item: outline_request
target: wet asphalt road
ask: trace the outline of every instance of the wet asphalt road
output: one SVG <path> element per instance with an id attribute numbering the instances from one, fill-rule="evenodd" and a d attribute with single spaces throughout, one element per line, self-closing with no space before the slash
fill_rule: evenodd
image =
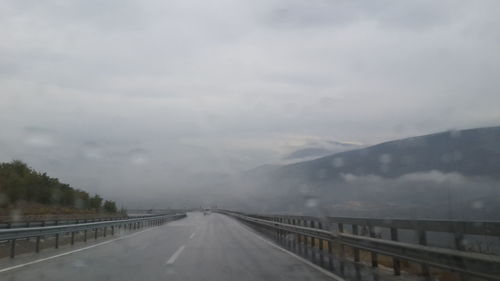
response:
<path id="1" fill-rule="evenodd" d="M 80 280 L 114 280 L 118 281 L 131 280 L 145 281 L 150 280 L 204 280 L 208 281 L 247 280 L 291 281 L 296 280 L 334 280 L 292 256 L 268 244 L 260 237 L 245 226 L 231 218 L 216 213 L 205 216 L 201 213 L 189 213 L 187 218 L 167 223 L 159 227 L 150 228 L 138 233 L 73 253 L 55 258 L 50 257 L 86 246 L 81 244 L 72 248 L 51 252 L 50 255 L 41 256 L 33 255 L 0 264 L 0 280 L 10 281 L 49 280 L 59 281 Z M 42 258 L 50 259 L 2 272 L 2 268 L 25 263 Z"/>

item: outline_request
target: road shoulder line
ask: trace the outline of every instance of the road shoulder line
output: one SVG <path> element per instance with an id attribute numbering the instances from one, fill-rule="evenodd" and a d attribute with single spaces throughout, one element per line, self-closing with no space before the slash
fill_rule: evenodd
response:
<path id="1" fill-rule="evenodd" d="M 96 247 L 124 239 L 132 237 L 150 230 L 155 229 L 153 228 L 148 228 L 148 229 L 130 234 L 125 236 L 120 237 L 92 245 L 77 249 L 44 258 L 39 259 L 32 261 L 17 265 L 1 269 L 0 268 L 0 273 L 6 272 L 12 270 L 34 264 L 49 260 L 68 255 L 79 252 Z"/>

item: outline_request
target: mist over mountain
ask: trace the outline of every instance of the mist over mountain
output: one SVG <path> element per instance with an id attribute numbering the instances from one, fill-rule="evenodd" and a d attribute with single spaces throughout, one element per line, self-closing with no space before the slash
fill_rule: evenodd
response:
<path id="1" fill-rule="evenodd" d="M 443 172 L 456 172 L 469 176 L 486 176 L 494 178 L 500 178 L 499 164 L 500 160 L 500 127 L 488 127 L 475 129 L 451 131 L 416 137 L 387 142 L 361 149 L 334 154 L 315 160 L 288 165 L 281 168 L 276 174 L 296 175 L 295 177 L 303 178 L 313 182 L 324 181 L 335 178 L 340 178 L 342 174 L 367 175 L 378 175 L 391 178 L 410 173 L 436 170 Z"/>
<path id="2" fill-rule="evenodd" d="M 333 151 L 323 148 L 313 147 L 310 147 L 302 149 L 293 152 L 284 158 L 286 160 L 290 160 L 303 158 L 316 157 L 325 156 L 333 153 L 331 152 Z"/>
<path id="3" fill-rule="evenodd" d="M 246 173 L 239 178 L 238 182 L 246 182 L 247 196 L 246 200 L 255 200 L 253 211 L 299 213 L 326 215 L 370 216 L 461 219 L 500 219 L 500 182 L 500 126 L 474 129 L 450 131 L 398 140 L 391 141 L 368 147 L 334 154 L 318 159 L 280 166 L 262 166 Z"/>
<path id="4" fill-rule="evenodd" d="M 323 141 L 316 140 L 307 144 L 302 148 L 296 150 L 283 157 L 286 164 L 296 163 L 311 160 L 323 157 L 337 153 L 361 148 L 367 146 L 362 143 L 354 141 L 321 140 Z"/>

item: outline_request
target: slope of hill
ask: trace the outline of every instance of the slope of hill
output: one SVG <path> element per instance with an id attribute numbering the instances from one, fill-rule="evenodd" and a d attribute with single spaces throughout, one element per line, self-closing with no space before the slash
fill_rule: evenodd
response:
<path id="1" fill-rule="evenodd" d="M 495 178 L 500 178 L 500 126 L 456 131 L 451 131 L 387 142 L 361 149 L 349 151 L 331 155 L 318 159 L 284 166 L 276 173 L 277 177 L 293 175 L 303 177 L 309 181 L 321 181 L 338 178 L 343 174 L 364 175 L 376 175 L 393 178 L 410 173 L 429 171 L 435 170 L 443 172 L 456 172 L 469 176 L 485 176 Z"/>
<path id="2" fill-rule="evenodd" d="M 451 131 L 387 142 L 364 148 L 335 154 L 313 160 L 261 170 L 255 186 L 254 196 L 258 211 L 264 211 L 367 216 L 406 217 L 461 219 L 467 218 L 500 219 L 500 188 L 500 127 L 490 127 L 456 131 Z"/>

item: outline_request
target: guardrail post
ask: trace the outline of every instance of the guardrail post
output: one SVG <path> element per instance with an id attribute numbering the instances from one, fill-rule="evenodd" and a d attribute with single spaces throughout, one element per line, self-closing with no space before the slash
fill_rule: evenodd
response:
<path id="1" fill-rule="evenodd" d="M 340 244 L 340 256 L 342 259 L 345 258 L 345 246 L 344 244 Z M 344 232 L 344 228 L 343 223 L 338 223 L 338 231 L 339 233 L 343 233 Z"/>
<path id="2" fill-rule="evenodd" d="M 298 239 L 299 234 L 298 236 L 298 234 L 294 234 L 293 239 L 292 248 L 295 253 L 297 251 Z M 297 219 L 292 219 L 292 223 L 293 225 L 297 225 L 296 220 Z"/>
<path id="3" fill-rule="evenodd" d="M 421 245 L 427 245 L 427 240 L 426 231 L 421 229 L 417 229 L 417 234 L 420 246 Z M 428 279 L 430 278 L 429 269 L 428 265 L 426 264 L 421 264 L 422 275 L 426 277 L 426 279 Z"/>
<path id="4" fill-rule="evenodd" d="M 393 267 L 394 275 L 400 276 L 399 275 L 401 274 L 400 269 L 401 268 L 400 264 L 400 260 L 396 258 L 393 258 Z M 396 228 L 390 228 L 391 234 L 391 240 L 396 241 L 398 241 L 398 229 Z"/>
<path id="5" fill-rule="evenodd" d="M 75 232 L 71 232 L 71 245 L 74 245 Z"/>
<path id="6" fill-rule="evenodd" d="M 319 248 L 320 258 L 319 256 L 320 262 L 320 264 L 323 268 L 324 266 L 324 240 L 322 239 L 318 239 L 319 243 Z M 322 222 L 318 222 L 318 227 L 319 229 L 323 229 L 323 227 Z"/>
<path id="7" fill-rule="evenodd" d="M 36 237 L 35 252 L 38 253 L 39 253 L 40 249 L 40 241 L 41 237 L 39 236 Z"/>
<path id="8" fill-rule="evenodd" d="M 309 255 L 309 237 L 307 235 L 303 235 L 304 241 L 304 255 L 307 259 Z M 308 219 L 303 221 L 304 225 L 304 226 L 308 227 L 309 225 Z"/>
<path id="9" fill-rule="evenodd" d="M 329 257 L 329 268 L 332 270 L 334 270 L 333 255 L 333 248 L 332 241 L 327 240 L 327 245 Z"/>
<path id="10" fill-rule="evenodd" d="M 288 231 L 284 230 L 282 230 L 282 238 L 283 244 L 286 249 L 287 246 L 288 239 L 287 241 L 287 239 Z M 286 223 L 286 218 L 282 218 L 281 221 L 282 223 Z"/>
<path id="11" fill-rule="evenodd" d="M 286 244 L 289 250 L 293 249 L 292 248 L 292 234 L 291 232 L 287 232 L 286 237 L 285 235 L 286 240 Z M 286 221 L 287 224 L 292 224 L 292 220 L 289 218 L 287 218 Z"/>
<path id="12" fill-rule="evenodd" d="M 281 245 L 285 247 L 284 242 L 284 230 L 281 229 L 279 230 L 280 236 L 279 235 L 280 243 L 283 244 Z M 283 223 L 283 218 L 278 218 L 278 222 L 280 223 Z"/>
<path id="13" fill-rule="evenodd" d="M 56 249 L 59 248 L 59 238 L 60 234 L 58 233 L 56 234 L 55 235 L 55 247 Z"/>
<path id="14" fill-rule="evenodd" d="M 315 238 L 312 236 L 309 237 L 310 241 L 311 259 L 314 263 L 316 259 L 315 242 Z M 308 227 L 313 228 L 314 228 L 314 223 L 316 223 L 312 220 L 310 220 L 309 223 Z"/>
<path id="15" fill-rule="evenodd" d="M 302 237 L 302 253 L 306 258 L 308 255 L 308 251 L 307 247 L 308 247 L 307 235 L 303 234 Z M 301 226 L 307 226 L 307 221 L 305 220 L 301 220 Z"/>
<path id="16" fill-rule="evenodd" d="M 103 227 L 103 237 L 106 237 L 107 227 Z"/>
<path id="17" fill-rule="evenodd" d="M 84 242 L 87 242 L 87 231 L 85 228 L 84 233 Z"/>
<path id="18" fill-rule="evenodd" d="M 115 225 L 111 226 L 111 235 L 114 236 L 114 232 L 115 226 L 113 226 Z"/>
<path id="19" fill-rule="evenodd" d="M 455 246 L 457 250 L 464 251 L 465 249 L 463 241 L 464 240 L 464 236 L 462 232 L 455 232 L 454 237 Z"/>
<path id="20" fill-rule="evenodd" d="M 12 239 L 11 241 L 10 256 L 12 258 L 14 258 L 15 257 L 15 253 L 16 239 Z"/>
<path id="21" fill-rule="evenodd" d="M 372 267 L 378 267 L 378 256 L 376 252 L 371 252 L 371 261 Z M 369 234 L 371 238 L 375 238 L 376 237 L 375 230 L 373 226 L 369 225 Z"/>
<path id="22" fill-rule="evenodd" d="M 354 260 L 355 262 L 359 262 L 360 261 L 359 250 L 360 249 L 354 248 L 353 247 L 354 255 Z M 358 229 L 358 225 L 353 224 L 352 227 L 352 231 L 354 235 L 358 235 L 359 233 Z"/>
<path id="23" fill-rule="evenodd" d="M 276 239 L 279 243 L 280 235 L 280 231 L 277 227 L 276 229 Z M 273 221 L 278 222 L 279 222 L 279 219 L 277 218 L 273 218 Z"/>
<path id="24" fill-rule="evenodd" d="M 98 228 L 95 228 L 94 231 L 95 232 L 94 235 L 95 240 L 97 240 L 98 236 Z"/>

